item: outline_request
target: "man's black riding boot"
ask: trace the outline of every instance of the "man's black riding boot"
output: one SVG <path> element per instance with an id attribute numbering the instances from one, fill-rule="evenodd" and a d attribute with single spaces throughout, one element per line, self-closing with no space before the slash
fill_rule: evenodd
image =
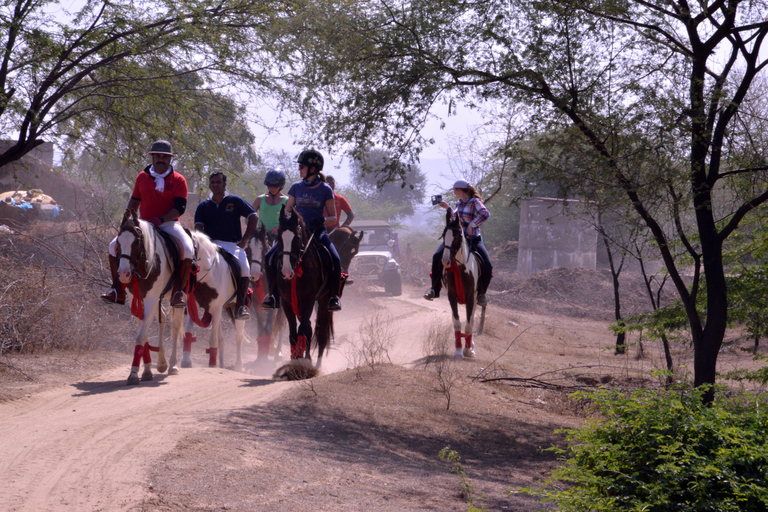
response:
<path id="1" fill-rule="evenodd" d="M 246 303 L 250 282 L 250 277 L 240 277 L 238 284 L 236 306 L 236 312 L 235 319 L 246 320 L 250 319 L 249 309 Z"/>

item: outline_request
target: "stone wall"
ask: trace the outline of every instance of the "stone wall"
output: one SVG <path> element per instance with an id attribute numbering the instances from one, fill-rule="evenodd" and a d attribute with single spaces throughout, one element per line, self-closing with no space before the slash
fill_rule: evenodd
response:
<path id="1" fill-rule="evenodd" d="M 564 200 L 548 198 L 523 198 L 521 206 L 517 271 L 523 274 L 531 275 L 547 269 L 561 267 L 596 269 L 598 237 L 590 216 L 585 213 L 578 200 Z"/>

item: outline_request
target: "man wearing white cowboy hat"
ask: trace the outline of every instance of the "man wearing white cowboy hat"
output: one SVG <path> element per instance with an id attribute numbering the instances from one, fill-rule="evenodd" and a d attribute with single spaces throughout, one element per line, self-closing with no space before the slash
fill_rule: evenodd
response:
<path id="1" fill-rule="evenodd" d="M 138 209 L 140 218 L 151 223 L 157 228 L 167 233 L 175 240 L 180 252 L 180 265 L 171 296 L 171 306 L 179 308 L 185 307 L 184 291 L 188 283 L 194 252 L 192 241 L 178 221 L 179 217 L 186 211 L 188 189 L 186 179 L 172 168 L 171 162 L 174 156 L 170 142 L 163 140 L 158 140 L 152 144 L 149 154 L 152 159 L 152 164 L 146 167 L 137 177 L 133 191 L 126 207 L 128 209 Z M 113 278 L 113 286 L 100 296 L 107 303 L 125 304 L 125 292 L 117 277 L 116 237 L 109 246 L 109 260 Z"/>

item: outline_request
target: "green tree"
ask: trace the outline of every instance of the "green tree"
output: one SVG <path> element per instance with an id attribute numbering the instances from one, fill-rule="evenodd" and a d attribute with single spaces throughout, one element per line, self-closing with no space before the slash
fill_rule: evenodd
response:
<path id="1" fill-rule="evenodd" d="M 415 165 L 402 162 L 389 152 L 379 149 L 371 149 L 359 154 L 351 163 L 351 178 L 355 191 L 355 198 L 370 205 L 369 209 L 379 215 L 386 213 L 387 217 L 373 217 L 385 219 L 394 222 L 414 214 L 414 206 L 422 203 L 425 196 L 426 178 L 423 172 Z M 382 175 L 391 176 L 400 176 L 401 180 L 398 182 L 382 179 Z M 362 218 L 368 218 L 366 213 Z"/>
<path id="2" fill-rule="evenodd" d="M 274 83 L 265 76 L 264 70 L 271 69 L 264 50 L 270 48 L 269 21 L 276 13 L 271 4 L 254 0 L 194 0 L 172 3 L 119 0 L 107 2 L 89 1 L 70 13 L 52 1 L 12 0 L 6 3 L 0 24 L 0 133 L 14 141 L 0 156 L 0 167 L 20 158 L 47 139 L 57 141 L 70 134 L 78 137 L 86 123 L 96 115 L 104 119 L 121 117 L 126 106 L 132 111 L 136 103 L 150 104 L 155 109 L 170 109 L 178 95 L 189 91 L 189 87 L 178 85 L 190 76 L 205 86 L 267 92 Z M 168 85 L 174 76 L 176 88 Z"/>
<path id="3" fill-rule="evenodd" d="M 534 133 L 565 133 L 589 148 L 592 165 L 579 168 L 585 191 L 631 203 L 636 219 L 650 231 L 685 310 L 694 348 L 694 384 L 714 383 L 717 357 L 727 325 L 727 302 L 723 245 L 750 212 L 768 200 L 768 187 L 761 171 L 768 169 L 765 146 L 756 145 L 738 119 L 756 78 L 766 65 L 763 44 L 768 31 L 767 2 L 738 0 L 690 4 L 683 0 L 662 3 L 572 0 L 463 2 L 420 0 L 396 6 L 381 2 L 327 2 L 306 4 L 301 16 L 290 19 L 305 31 L 293 30 L 290 44 L 300 48 L 305 66 L 297 70 L 304 88 L 296 97 L 324 141 L 330 144 L 376 144 L 403 152 L 426 143 L 418 133 L 437 105 L 446 104 L 450 113 L 458 100 L 474 105 L 489 100 L 513 101 L 528 108 L 528 123 Z M 706 318 L 696 308 L 697 295 L 706 294 Z M 694 279 L 690 287 L 683 276 L 683 268 L 693 265 Z"/>

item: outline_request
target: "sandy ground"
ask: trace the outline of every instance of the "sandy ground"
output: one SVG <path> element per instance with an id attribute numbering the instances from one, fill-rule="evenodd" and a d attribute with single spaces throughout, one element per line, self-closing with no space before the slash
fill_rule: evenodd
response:
<path id="1" fill-rule="evenodd" d="M 540 484 L 557 464 L 554 454 L 541 450 L 564 441 L 557 428 L 579 426 L 584 412 L 566 396 L 573 390 L 607 383 L 655 383 L 650 369 L 664 365 L 658 347 L 646 344 L 641 358 L 635 348 L 622 357 L 613 355 L 613 340 L 604 321 L 554 316 L 489 307 L 486 334 L 477 338 L 477 359 L 458 361 L 430 357 L 422 345 L 434 330 L 451 333 L 447 299 L 427 303 L 420 296 L 423 290 L 407 286 L 403 297 L 394 298 L 358 285 L 344 296 L 344 312 L 336 317 L 335 339 L 321 376 L 302 382 L 272 381 L 273 364 L 256 375 L 206 368 L 205 333 L 199 332 L 193 358 L 196 366 L 176 376 L 156 375 L 154 382 L 126 386 L 131 355 L 121 355 L 122 363 L 95 361 L 36 388 L 25 389 L 5 380 L 0 390 L 0 471 L 5 490 L 0 496 L 0 511 L 221 510 L 466 510 L 470 501 L 488 510 L 542 510 L 546 506 L 511 489 Z M 375 358 L 366 354 L 365 327 L 373 323 L 384 352 L 375 357 L 392 365 L 365 364 Z M 728 370 L 748 360 L 735 342 L 721 354 L 721 367 Z M 447 446 L 461 456 L 463 477 L 437 456 Z M 681 363 L 691 358 L 690 350 L 681 344 L 674 354 Z M 245 361 L 255 359 L 255 343 L 247 348 Z M 224 347 L 225 362 L 234 363 L 231 347 Z"/>

